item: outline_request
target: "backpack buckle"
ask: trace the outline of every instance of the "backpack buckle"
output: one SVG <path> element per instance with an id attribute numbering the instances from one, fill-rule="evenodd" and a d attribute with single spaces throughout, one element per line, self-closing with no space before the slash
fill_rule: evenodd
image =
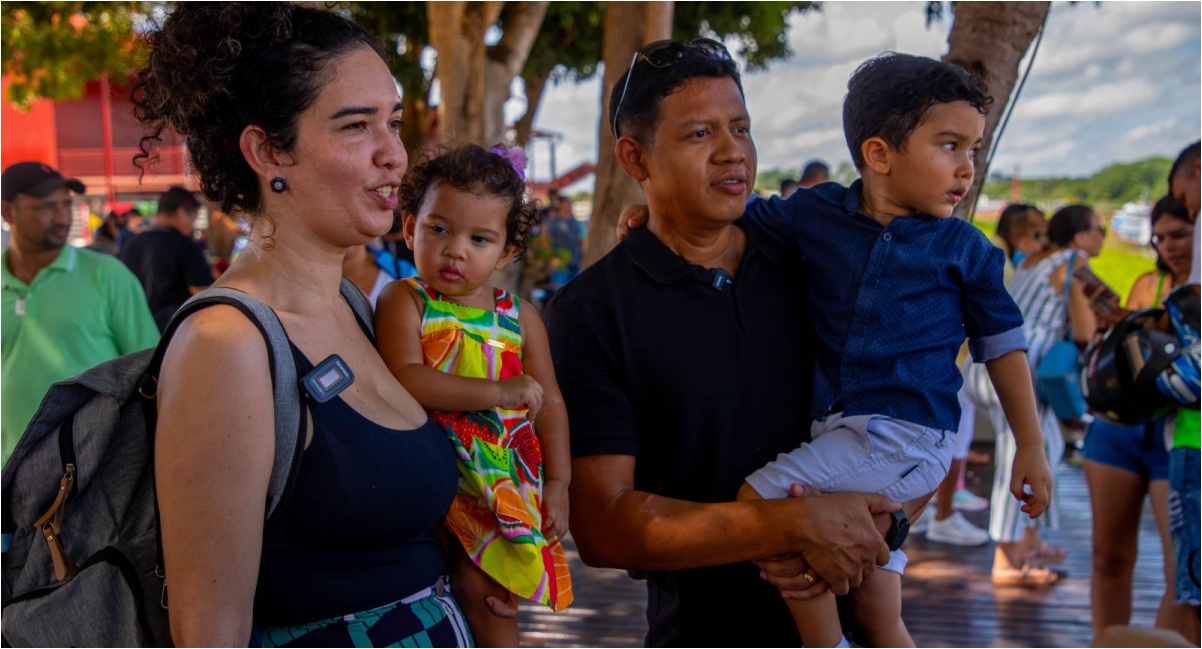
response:
<path id="1" fill-rule="evenodd" d="M 75 465 L 70 463 L 66 465 L 64 474 L 60 480 L 59 490 L 55 499 L 46 513 L 34 523 L 34 528 L 39 528 L 47 544 L 55 574 L 56 580 L 60 582 L 77 574 L 79 570 L 66 552 L 61 541 L 61 531 L 67 498 L 71 490 L 75 475 Z"/>

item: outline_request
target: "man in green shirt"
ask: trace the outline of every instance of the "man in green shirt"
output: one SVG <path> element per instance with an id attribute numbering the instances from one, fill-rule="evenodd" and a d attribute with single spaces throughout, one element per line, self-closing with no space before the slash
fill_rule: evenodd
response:
<path id="1" fill-rule="evenodd" d="M 5 464 L 50 386 L 109 359 L 157 344 L 158 333 L 138 279 L 116 258 L 66 245 L 73 216 L 74 193 L 82 194 L 86 187 L 76 179 L 65 178 L 46 164 L 22 161 L 7 168 L 0 179 L 0 212 L 10 231 L 10 247 L 2 253 L 2 298 L 0 302 L 0 450 Z"/>

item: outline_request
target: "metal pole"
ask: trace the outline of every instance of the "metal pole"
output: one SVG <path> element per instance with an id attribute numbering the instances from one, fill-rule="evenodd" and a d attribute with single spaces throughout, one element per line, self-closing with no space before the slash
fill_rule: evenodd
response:
<path id="1" fill-rule="evenodd" d="M 107 197 L 110 205 L 115 201 L 113 153 L 111 107 L 111 90 L 109 77 L 106 72 L 101 78 L 101 112 L 104 165 L 107 187 Z"/>

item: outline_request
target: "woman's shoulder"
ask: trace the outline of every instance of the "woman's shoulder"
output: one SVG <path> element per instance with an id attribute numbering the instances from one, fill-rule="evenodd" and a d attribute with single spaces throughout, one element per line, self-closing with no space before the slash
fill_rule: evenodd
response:
<path id="1" fill-rule="evenodd" d="M 217 303 L 193 313 L 181 322 L 170 343 L 166 362 L 170 360 L 173 352 L 201 360 L 229 364 L 231 369 L 240 373 L 260 371 L 269 375 L 269 368 L 257 358 L 265 361 L 267 344 L 259 326 L 237 307 Z"/>
<path id="2" fill-rule="evenodd" d="M 1151 284 L 1156 282 L 1162 274 L 1162 272 L 1158 270 L 1150 270 L 1138 276 L 1133 285 L 1146 284 Z"/>
<path id="3" fill-rule="evenodd" d="M 1159 270 L 1152 270 L 1145 273 L 1136 278 L 1128 294 L 1126 302 L 1126 308 L 1130 309 L 1147 308 L 1153 302 L 1156 285 L 1161 274 Z"/>

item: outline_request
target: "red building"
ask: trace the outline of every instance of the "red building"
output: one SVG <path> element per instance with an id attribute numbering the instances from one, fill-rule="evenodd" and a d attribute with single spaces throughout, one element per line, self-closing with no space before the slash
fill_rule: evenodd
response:
<path id="1" fill-rule="evenodd" d="M 79 100 L 54 102 L 38 99 L 28 112 L 22 112 L 6 101 L 0 103 L 0 167 L 27 160 L 41 161 L 58 169 L 66 176 L 78 178 L 87 185 L 88 196 L 98 198 L 103 202 L 117 201 L 123 203 L 154 198 L 171 185 L 180 185 L 197 188 L 195 180 L 187 175 L 187 165 L 182 138 L 174 132 L 164 132 L 158 161 L 148 166 L 146 173 L 139 179 L 140 169 L 132 163 L 145 128 L 134 118 L 127 85 L 120 86 L 95 80 L 87 84 L 84 95 Z M 6 95 L 9 81 L 6 77 L 2 83 Z"/>

